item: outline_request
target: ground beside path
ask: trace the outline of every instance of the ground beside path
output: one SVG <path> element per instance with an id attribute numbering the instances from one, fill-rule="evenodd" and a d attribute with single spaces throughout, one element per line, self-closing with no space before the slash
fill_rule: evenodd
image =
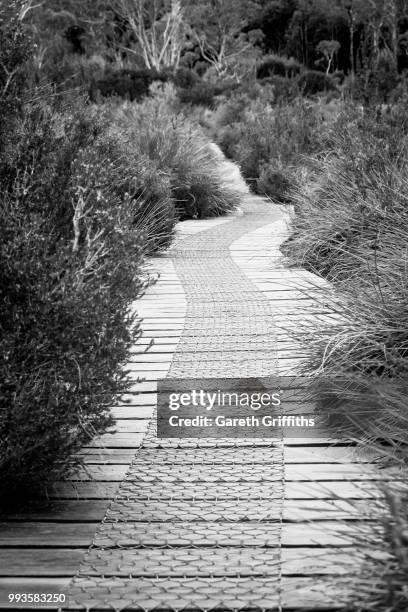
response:
<path id="1" fill-rule="evenodd" d="M 143 319 L 143 336 L 134 347 L 128 369 L 133 377 L 143 376 L 113 410 L 118 423 L 114 430 L 84 450 L 88 468 L 72 480 L 58 484 L 50 493 L 51 502 L 34 504 L 30 511 L 4 518 L 0 531 L 0 601 L 5 602 L 7 592 L 51 593 L 62 592 L 69 596 L 69 609 L 186 610 L 242 610 L 336 609 L 344 603 L 353 576 L 359 571 L 356 548 L 370 528 L 370 508 L 380 495 L 377 483 L 383 476 L 351 446 L 325 437 L 292 438 L 186 439 L 156 437 L 155 407 L 157 379 L 259 379 L 296 374 L 304 356 L 290 333 L 302 321 L 328 316 L 321 299 L 314 300 L 302 291 L 317 281 L 304 271 L 287 269 L 278 249 L 287 233 L 285 211 L 258 197 L 244 195 L 241 213 L 224 218 L 180 223 L 175 243 L 165 254 L 150 261 L 151 268 L 160 274 L 158 281 L 134 307 Z M 316 294 L 329 290 L 321 282 Z M 290 411 L 304 410 L 294 403 Z"/>

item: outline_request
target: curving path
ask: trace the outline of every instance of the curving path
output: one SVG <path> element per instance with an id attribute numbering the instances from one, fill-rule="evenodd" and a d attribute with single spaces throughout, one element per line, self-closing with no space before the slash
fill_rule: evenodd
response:
<path id="1" fill-rule="evenodd" d="M 143 319 L 143 336 L 134 347 L 128 369 L 135 385 L 113 410 L 118 420 L 116 428 L 83 451 L 88 467 L 69 482 L 59 483 L 50 494 L 51 502 L 15 516 L 0 529 L 0 608 L 9 589 L 63 592 L 70 598 L 66 609 L 87 610 L 205 611 L 330 610 L 341 608 L 349 596 L 351 580 L 361 562 L 357 546 L 367 535 L 370 501 L 380 497 L 376 482 L 382 478 L 365 457 L 357 456 L 350 445 L 326 438 L 288 438 L 198 439 L 156 438 L 155 414 L 157 379 L 255 378 L 267 381 L 270 376 L 295 374 L 305 357 L 292 335 L 302 321 L 314 325 L 319 318 L 332 316 L 314 295 L 331 290 L 302 270 L 287 270 L 278 249 L 286 234 L 287 213 L 270 202 L 245 194 L 240 214 L 221 219 L 180 223 L 175 243 L 165 254 L 150 261 L 151 270 L 159 272 L 159 280 L 134 307 Z M 305 410 L 293 401 L 292 412 Z"/>
<path id="2" fill-rule="evenodd" d="M 325 477 L 335 489 L 340 482 L 350 492 L 355 484 L 349 480 L 364 478 L 360 463 L 354 463 L 343 448 L 327 449 L 327 441 L 291 441 L 286 448 L 282 438 L 210 439 L 157 438 L 154 417 L 116 494 L 69 589 L 72 607 L 154 610 L 279 610 L 291 607 L 339 603 L 342 589 L 330 592 L 325 575 L 335 566 L 347 565 L 347 553 L 332 547 L 351 544 L 350 537 L 338 525 L 332 533 L 334 519 L 350 514 L 351 509 L 326 500 L 325 483 L 312 494 L 309 480 Z M 181 236 L 165 255 L 162 279 L 151 292 L 158 318 L 153 331 L 159 332 L 159 320 L 179 334 L 172 355 L 162 362 L 167 370 L 167 379 L 262 378 L 291 371 L 296 364 L 296 349 L 278 323 L 300 315 L 311 316 L 320 308 L 295 291 L 308 275 L 284 270 L 276 247 L 284 236 L 284 213 L 270 202 L 247 196 L 241 214 L 223 221 L 191 223 L 192 234 Z M 304 520 L 311 517 L 320 519 L 308 525 Z M 147 303 L 146 313 L 152 318 L 151 304 Z M 347 464 L 335 464 L 339 459 Z"/>

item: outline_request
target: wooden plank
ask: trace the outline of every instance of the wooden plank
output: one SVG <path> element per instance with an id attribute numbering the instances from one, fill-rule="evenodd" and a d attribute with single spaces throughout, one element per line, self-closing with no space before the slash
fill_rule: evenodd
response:
<path id="1" fill-rule="evenodd" d="M 361 563 L 364 557 L 369 557 L 370 551 L 368 550 L 351 551 L 350 548 L 332 548 L 328 547 L 314 548 L 303 547 L 289 548 L 281 547 L 282 576 L 292 575 L 307 576 L 316 574 L 323 575 L 337 575 L 356 572 L 356 566 Z"/>
<path id="2" fill-rule="evenodd" d="M 42 549 L 20 548 L 18 549 L 2 549 L 0 556 L 0 577 L 18 577 L 31 576 L 39 577 L 43 576 L 54 577 L 73 577 L 88 548 L 76 549 Z"/>
<path id="3" fill-rule="evenodd" d="M 26 547 L 30 546 L 37 547 L 89 547 L 99 523 L 94 522 L 78 523 L 28 522 L 0 522 L 0 547 Z"/>
<path id="4" fill-rule="evenodd" d="M 163 354 L 172 354 L 175 350 L 177 346 L 177 342 L 171 341 L 166 343 L 160 342 L 162 343 L 155 342 L 152 346 L 147 339 L 144 340 L 145 344 L 139 343 L 135 344 L 130 351 L 130 355 L 144 355 L 148 354 L 153 355 L 158 353 Z"/>
<path id="5" fill-rule="evenodd" d="M 118 490 L 120 483 L 118 482 L 98 482 L 78 481 L 76 482 L 57 482 L 47 490 L 47 495 L 49 499 L 68 499 L 77 500 L 81 499 L 92 500 L 108 500 L 114 498 Z"/>
<path id="6" fill-rule="evenodd" d="M 74 481 L 87 481 L 110 482 L 122 481 L 124 478 L 128 470 L 128 466 L 123 464 L 107 465 L 96 465 L 90 464 L 83 468 L 78 469 L 72 474 L 71 474 L 67 480 Z"/>
<path id="7" fill-rule="evenodd" d="M 377 454 L 373 451 L 364 451 L 351 447 L 334 447 L 326 446 L 292 447 L 284 445 L 284 458 L 285 464 L 298 463 L 304 464 L 311 463 L 364 463 L 372 461 L 376 458 Z"/>
<path id="8" fill-rule="evenodd" d="M 332 481 L 310 482 L 287 482 L 285 485 L 285 499 L 381 499 L 384 495 L 375 483 L 368 481 L 353 481 Z"/>
<path id="9" fill-rule="evenodd" d="M 140 406 L 144 407 L 149 406 L 155 406 L 157 403 L 157 393 L 153 392 L 144 392 L 146 393 L 132 394 L 124 394 L 118 398 L 117 406 L 123 406 L 127 407 L 134 406 Z M 157 384 L 156 387 L 157 390 Z"/>
<path id="10" fill-rule="evenodd" d="M 141 444 L 145 435 L 141 433 L 128 434 L 114 433 L 112 434 L 105 434 L 99 437 L 89 444 L 90 447 L 119 448 L 132 448 L 137 449 Z"/>
<path id="11" fill-rule="evenodd" d="M 281 583 L 281 604 L 284 610 L 295 610 L 299 612 L 302 610 L 317 612 L 320 610 L 327 612 L 330 610 L 344 610 L 347 604 L 355 600 L 356 587 L 358 590 L 358 585 L 353 585 L 353 580 L 349 577 L 340 580 L 339 577 L 330 578 L 324 576 L 319 579 L 315 577 L 306 578 L 288 577 L 283 577 Z"/>
<path id="12" fill-rule="evenodd" d="M 385 470 L 379 472 L 375 470 L 368 472 L 363 464 L 312 464 L 306 465 L 294 464 L 285 466 L 285 482 L 299 481 L 316 483 L 320 481 L 330 482 L 351 480 L 355 482 L 369 480 L 377 481 L 390 480 Z M 111 464 L 109 465 L 88 465 L 86 469 L 78 469 L 70 476 L 70 480 L 119 481 L 123 479 L 127 471 L 127 466 L 120 464 Z M 168 477 L 173 480 L 184 479 L 189 482 L 194 481 L 195 470 L 201 470 L 201 478 L 208 473 L 209 480 L 217 480 L 217 472 L 211 473 L 211 465 L 203 466 L 185 466 L 192 469 L 185 469 L 184 466 L 165 463 L 156 468 L 157 477 Z M 246 474 L 249 480 L 259 476 L 262 466 L 254 466 L 240 476 L 244 479 Z M 145 467 L 142 463 L 140 467 L 141 473 L 145 474 Z M 268 475 L 268 466 L 265 466 L 265 475 Z M 222 473 L 222 466 L 218 466 L 218 472 Z M 138 471 L 136 466 L 135 477 L 137 477 Z M 233 481 L 237 476 L 231 475 Z"/>
<path id="13" fill-rule="evenodd" d="M 282 523 L 281 540 L 283 546 L 307 547 L 316 546 L 330 547 L 339 546 L 354 546 L 358 543 L 360 544 L 367 539 L 372 532 L 372 523 L 363 521 L 354 521 L 342 522 L 336 521 L 321 521 L 286 523 Z"/>
<path id="14" fill-rule="evenodd" d="M 32 500 L 26 508 L 20 508 L 12 513 L 0 513 L 0 519 L 3 523 L 8 521 L 19 522 L 70 522 L 91 522 L 102 521 L 109 505 L 109 500 L 91 500 L 93 501 L 73 499 L 61 501 L 54 500 L 50 501 L 40 501 Z"/>
<path id="15" fill-rule="evenodd" d="M 89 464 L 93 463 L 98 464 L 121 464 L 121 463 L 129 465 L 135 456 L 133 449 L 99 449 L 85 448 L 78 454 L 82 460 Z"/>
<path id="16" fill-rule="evenodd" d="M 136 357 L 135 361 L 131 360 L 127 364 L 125 372 L 128 381 L 137 383 L 138 381 L 142 382 L 146 382 L 146 377 L 156 376 L 155 380 L 164 379 L 166 376 L 171 362 L 171 358 L 166 362 L 149 362 L 145 363 L 141 362 L 140 363 Z"/>
<path id="17" fill-rule="evenodd" d="M 150 419 L 152 416 L 154 410 L 154 406 L 121 406 L 119 407 L 115 407 L 111 409 L 112 416 L 116 419 Z"/>
<path id="18" fill-rule="evenodd" d="M 386 481 L 392 479 L 392 472 L 386 469 L 380 470 L 368 464 L 349 463 L 327 464 L 287 464 L 285 467 L 285 479 L 291 481 L 302 480 L 306 481 L 335 480 L 345 481 L 343 480 L 363 480 Z"/>
<path id="19" fill-rule="evenodd" d="M 160 337 L 156 338 L 152 337 L 146 337 L 144 334 L 130 349 L 130 353 L 134 352 L 138 352 L 140 350 L 145 350 L 149 345 L 151 348 L 147 350 L 160 349 L 167 350 L 168 346 L 177 347 L 178 341 L 173 337 Z"/>
<path id="20" fill-rule="evenodd" d="M 286 499 L 283 508 L 283 521 L 300 522 L 310 520 L 343 520 L 370 519 L 374 517 L 379 517 L 380 509 L 378 502 L 372 500 L 371 504 L 364 500 L 354 500 L 348 501 L 341 499 L 320 500 L 312 499 L 308 500 Z"/>
<path id="21" fill-rule="evenodd" d="M 112 432 L 117 433 L 142 433 L 146 432 L 149 421 L 144 420 L 140 419 L 134 419 L 128 418 L 130 419 L 119 419 L 117 420 Z"/>
<path id="22" fill-rule="evenodd" d="M 145 364 L 152 363 L 156 364 L 165 363 L 165 364 L 170 363 L 171 359 L 168 352 L 161 353 L 157 352 L 152 353 L 149 351 L 144 353 L 132 353 L 129 363 L 138 363 Z M 128 369 L 128 365 L 126 365 L 126 369 Z"/>

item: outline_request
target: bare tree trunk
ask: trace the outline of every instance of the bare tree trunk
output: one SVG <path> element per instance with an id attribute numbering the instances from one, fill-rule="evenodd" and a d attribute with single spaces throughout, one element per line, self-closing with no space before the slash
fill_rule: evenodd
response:
<path id="1" fill-rule="evenodd" d="M 350 66 L 352 79 L 354 80 L 355 72 L 355 52 L 354 43 L 355 25 L 356 19 L 353 6 L 353 2 L 348 9 L 349 32 L 350 38 Z"/>
<path id="2" fill-rule="evenodd" d="M 184 15 L 180 0 L 172 0 L 168 11 L 164 12 L 164 3 L 157 0 L 119 0 L 119 8 L 122 15 L 128 23 L 137 42 L 139 49 L 124 47 L 125 50 L 133 54 L 141 56 L 147 68 L 159 71 L 166 67 L 178 68 L 183 47 L 185 42 L 184 35 Z"/>
<path id="3" fill-rule="evenodd" d="M 389 16 L 390 20 L 391 40 L 391 48 L 395 69 L 398 69 L 398 49 L 399 45 L 398 36 L 398 12 L 396 0 L 389 0 Z"/>

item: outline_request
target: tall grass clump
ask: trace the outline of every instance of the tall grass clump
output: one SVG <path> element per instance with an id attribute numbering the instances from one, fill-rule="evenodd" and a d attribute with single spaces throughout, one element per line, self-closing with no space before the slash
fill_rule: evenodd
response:
<path id="1" fill-rule="evenodd" d="M 331 308 L 337 315 L 334 323 L 314 330 L 314 341 L 307 333 L 312 365 L 317 375 L 312 388 L 321 410 L 332 413 L 337 433 L 341 422 L 344 433 L 354 438 L 362 448 L 371 448 L 378 459 L 379 468 L 387 468 L 393 484 L 384 483 L 383 490 L 387 509 L 383 517 L 384 539 L 366 543 L 375 553 L 369 569 L 364 601 L 356 597 L 355 609 L 400 612 L 407 609 L 408 557 L 408 489 L 408 416 L 406 404 L 408 389 L 408 161 L 406 125 L 395 116 L 400 110 L 396 107 L 389 116 L 363 117 L 355 112 L 340 119 L 328 154 L 314 161 L 314 176 L 310 183 L 296 190 L 294 201 L 293 234 L 283 249 L 292 262 L 330 280 L 336 290 Z"/>
<path id="2" fill-rule="evenodd" d="M 210 217 L 224 214 L 232 210 L 239 202 L 239 190 L 225 184 L 220 173 L 220 160 L 214 153 L 209 141 L 198 126 L 194 125 L 184 114 L 175 108 L 175 92 L 171 85 L 167 85 L 163 90 L 158 89 L 153 97 L 141 103 L 127 103 L 111 107 L 112 119 L 111 131 L 130 149 L 135 150 L 151 162 L 160 176 L 167 176 L 178 219 Z"/>

